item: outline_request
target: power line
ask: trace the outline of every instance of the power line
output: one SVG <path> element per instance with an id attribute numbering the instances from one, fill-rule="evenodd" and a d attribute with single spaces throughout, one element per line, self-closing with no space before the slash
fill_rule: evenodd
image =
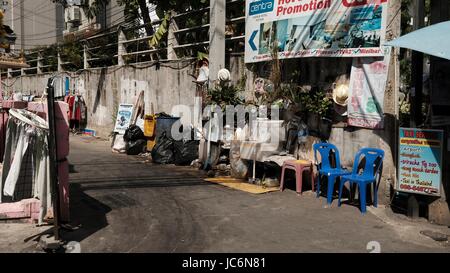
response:
<path id="1" fill-rule="evenodd" d="M 33 11 L 29 10 L 25 8 L 24 7 L 24 11 L 28 12 L 24 14 L 22 14 L 11 21 L 15 21 L 20 20 L 23 18 L 28 18 L 25 16 L 30 15 L 29 12 L 32 15 L 38 16 L 43 19 L 46 19 L 50 21 L 55 21 L 56 19 L 57 18 L 46 17 L 48 16 L 43 16 L 42 13 L 39 13 L 39 14 Z"/>
<path id="2" fill-rule="evenodd" d="M 110 23 L 112 25 L 100 31 L 95 33 L 94 35 L 97 35 L 102 34 L 111 30 L 112 29 L 117 27 L 126 22 L 122 19 L 126 19 L 126 16 L 124 15 L 114 21 Z M 50 37 L 42 38 L 43 39 L 51 38 L 55 38 L 59 36 L 54 36 Z M 116 15 L 122 12 L 122 11 L 115 13 L 115 15 Z M 34 40 L 36 40 L 35 38 Z"/>
<path id="3" fill-rule="evenodd" d="M 36 18 L 25 17 L 24 15 L 24 19 L 31 20 L 29 21 L 35 22 L 35 21 L 41 24 L 52 27 L 55 27 L 56 23 L 56 18 L 51 19 L 48 17 L 41 17 L 43 16 L 36 17 L 39 18 L 45 18 L 51 21 L 55 21 L 55 25 L 51 25 L 38 20 L 36 20 Z M 26 38 L 23 40 L 42 40 L 47 39 L 56 38 L 59 36 L 57 35 L 53 36 L 36 38 Z M 122 10 L 119 6 L 119 10 L 113 14 L 110 15 L 110 17 L 116 16 L 117 15 L 123 12 L 123 8 Z M 125 16 L 123 16 L 110 23 L 113 24 L 117 23 L 125 19 Z M 39 34 L 29 35 L 26 36 L 37 36 L 39 35 L 51 33 L 53 31 L 49 31 L 49 32 Z M 34 12 L 30 11 L 27 9 L 26 8 L 27 11 L 33 13 L 34 15 Z M 22 18 L 18 18 L 13 21 L 16 21 Z"/>
<path id="4" fill-rule="evenodd" d="M 35 41 L 49 39 L 53 38 L 57 38 L 59 36 L 57 35 L 53 36 L 44 37 L 36 38 L 25 38 L 25 41 Z M 98 35 L 107 32 L 116 27 L 117 27 L 125 21 L 123 21 L 119 23 L 110 27 L 95 33 L 95 35 Z M 126 17 L 123 17 L 116 21 L 118 21 L 125 18 Z"/>
<path id="5" fill-rule="evenodd" d="M 111 26 L 93 34 L 94 35 L 99 35 L 109 31 L 111 31 L 111 29 L 116 28 L 121 25 L 127 22 L 127 21 L 123 19 L 126 19 L 126 16 L 124 15 L 109 24 L 111 24 Z M 59 37 L 59 35 L 52 35 L 54 36 L 50 36 L 35 38 L 26 38 L 23 40 L 28 41 L 37 41 L 55 38 Z M 109 16 L 111 17 L 121 13 L 125 11 L 119 7 L 119 10 L 115 13 Z M 45 33 L 40 33 L 42 34 L 28 35 L 29 36 L 36 36 L 44 34 L 47 34 Z M 26 18 L 29 19 L 30 21 L 30 18 Z M 84 39 L 79 39 L 82 40 Z"/>

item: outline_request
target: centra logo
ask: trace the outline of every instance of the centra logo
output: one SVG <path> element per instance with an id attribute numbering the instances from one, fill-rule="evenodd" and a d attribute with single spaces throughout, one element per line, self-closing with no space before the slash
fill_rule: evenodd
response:
<path id="1" fill-rule="evenodd" d="M 273 11 L 274 7 L 274 0 L 260 0 L 250 3 L 249 12 L 249 14 L 250 16 L 260 14 L 269 12 Z"/>

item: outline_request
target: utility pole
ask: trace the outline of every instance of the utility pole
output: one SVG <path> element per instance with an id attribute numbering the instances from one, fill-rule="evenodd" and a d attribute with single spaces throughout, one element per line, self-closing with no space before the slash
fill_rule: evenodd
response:
<path id="1" fill-rule="evenodd" d="M 450 165 L 447 163 L 450 162 L 450 150 L 449 148 L 450 142 L 447 142 L 447 149 L 443 149 L 443 163 L 441 167 L 443 175 L 441 189 L 442 191 L 441 198 L 433 201 L 428 207 L 428 217 L 430 221 L 441 225 L 450 226 Z M 431 103 L 430 107 L 443 108 L 448 108 L 450 105 L 448 99 L 442 99 L 442 93 L 447 91 L 449 85 L 450 87 L 450 79 L 448 76 L 448 72 L 450 69 L 450 61 L 441 58 L 430 56 L 430 78 L 432 83 L 431 86 Z M 430 3 L 431 12 L 430 17 L 430 24 L 436 24 L 450 20 L 450 0 L 432 0 Z M 450 125 L 442 126 L 437 126 L 432 122 L 433 128 L 443 129 L 447 138 L 450 134 Z"/>
<path id="2" fill-rule="evenodd" d="M 21 50 L 24 51 L 25 49 L 25 26 L 24 22 L 25 17 L 24 10 L 24 0 L 20 0 L 20 15 L 21 33 Z"/>
<path id="3" fill-rule="evenodd" d="M 63 42 L 64 22 L 64 4 L 60 1 L 56 1 L 55 4 L 56 31 L 57 43 L 58 45 L 62 43 Z"/>
<path id="4" fill-rule="evenodd" d="M 210 60 L 209 69 L 210 69 L 209 78 L 211 82 L 217 80 L 217 75 L 219 70 L 225 67 L 225 31 L 226 19 L 225 15 L 226 5 L 226 0 L 210 0 L 210 29 L 209 34 L 210 38 L 209 51 L 209 62 Z"/>
<path id="5" fill-rule="evenodd" d="M 424 53 L 416 51 L 412 51 L 412 64 L 411 69 L 412 89 L 410 95 L 411 109 L 410 122 L 410 126 L 414 128 L 422 124 L 423 120 L 422 110 L 423 92 L 423 65 Z M 417 30 L 424 27 L 424 13 L 425 5 L 424 0 L 414 0 L 414 10 L 413 29 Z"/>
<path id="6" fill-rule="evenodd" d="M 14 0 L 11 0 L 11 27 L 13 31 L 14 29 Z M 13 44 L 11 47 L 11 49 L 15 50 L 13 49 L 15 49 L 15 45 Z"/>

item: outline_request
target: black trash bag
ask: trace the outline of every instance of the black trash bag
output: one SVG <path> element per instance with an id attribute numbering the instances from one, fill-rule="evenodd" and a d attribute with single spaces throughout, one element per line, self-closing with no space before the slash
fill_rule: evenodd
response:
<path id="1" fill-rule="evenodd" d="M 153 163 L 162 164 L 173 164 L 175 160 L 173 149 L 174 149 L 174 140 L 168 137 L 167 137 L 165 133 L 164 133 L 157 139 L 156 144 L 152 151 L 152 161 Z"/>
<path id="2" fill-rule="evenodd" d="M 186 166 L 190 165 L 193 161 L 199 158 L 199 141 L 192 140 L 188 141 L 185 141 L 181 140 L 183 141 L 178 141 L 174 142 L 174 150 L 175 164 L 181 166 Z"/>
<path id="3" fill-rule="evenodd" d="M 130 125 L 128 129 L 126 130 L 124 135 L 123 137 L 126 142 L 141 140 L 145 140 L 146 139 L 144 133 L 139 126 L 134 125 Z"/>
<path id="4" fill-rule="evenodd" d="M 144 152 L 147 144 L 146 140 L 140 139 L 139 139 L 135 141 L 131 141 L 127 142 L 126 149 L 127 155 L 138 155 Z"/>

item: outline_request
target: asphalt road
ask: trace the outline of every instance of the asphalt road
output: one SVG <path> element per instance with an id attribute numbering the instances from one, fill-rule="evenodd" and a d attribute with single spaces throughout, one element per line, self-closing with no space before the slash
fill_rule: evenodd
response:
<path id="1" fill-rule="evenodd" d="M 81 242 L 82 252 L 298 252 L 368 252 L 367 244 L 372 241 L 380 242 L 381 252 L 450 252 L 450 248 L 420 234 L 420 230 L 434 227 L 427 223 L 416 223 L 385 213 L 383 208 L 375 209 L 377 216 L 370 212 L 363 216 L 357 207 L 348 205 L 338 208 L 335 201 L 330 208 L 324 208 L 325 198 L 316 199 L 311 192 L 298 197 L 292 190 L 261 195 L 254 195 L 203 182 L 201 171 L 186 167 L 153 165 L 142 158 L 111 153 L 109 142 L 87 137 L 71 136 L 71 151 L 69 160 L 71 165 L 71 214 L 73 225 L 80 226 L 78 230 L 63 233 L 64 240 Z"/>

